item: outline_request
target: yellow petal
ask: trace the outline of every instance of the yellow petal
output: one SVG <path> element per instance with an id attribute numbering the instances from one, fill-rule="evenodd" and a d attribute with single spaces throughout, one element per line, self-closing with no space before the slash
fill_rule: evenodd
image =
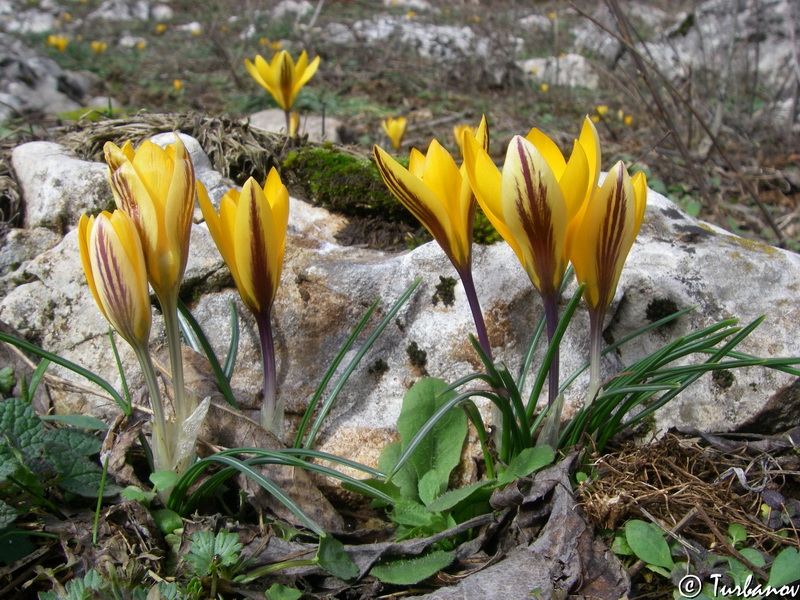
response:
<path id="1" fill-rule="evenodd" d="M 567 163 L 561 151 L 555 143 L 546 135 L 536 128 L 532 128 L 526 137 L 527 140 L 533 144 L 550 166 L 557 179 L 561 181 Z"/>
<path id="2" fill-rule="evenodd" d="M 473 192 L 485 215 L 501 236 L 511 247 L 522 264 L 524 264 L 525 260 L 521 247 L 506 224 L 504 218 L 502 204 L 502 178 L 499 170 L 486 152 L 475 138 L 471 136 L 463 136 L 464 162 L 465 170 Z"/>
<path id="3" fill-rule="evenodd" d="M 385 183 L 394 196 L 421 222 L 452 259 L 451 240 L 449 236 L 449 217 L 447 211 L 430 187 L 423 180 L 411 173 L 378 146 L 374 146 L 374 156 L 380 173 Z M 440 185 L 436 180 L 431 179 L 433 185 Z M 423 176 L 427 177 L 427 170 Z"/>

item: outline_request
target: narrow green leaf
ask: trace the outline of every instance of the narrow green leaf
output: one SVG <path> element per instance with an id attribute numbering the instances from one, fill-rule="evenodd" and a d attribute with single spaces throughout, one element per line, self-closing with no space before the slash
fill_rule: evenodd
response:
<path id="1" fill-rule="evenodd" d="M 447 491 L 430 503 L 425 506 L 426 510 L 431 513 L 449 511 L 463 501 L 465 501 L 482 490 L 496 485 L 498 483 L 493 480 L 483 480 L 464 487 Z"/>
<path id="2" fill-rule="evenodd" d="M 238 314 L 234 301 L 229 298 L 230 328 L 231 334 L 228 352 L 223 367 L 223 372 L 226 380 L 230 381 L 235 365 L 238 352 L 238 345 L 240 333 Z"/>
<path id="3" fill-rule="evenodd" d="M 398 585 L 413 585 L 434 575 L 451 564 L 455 558 L 455 553 L 438 550 L 423 556 L 409 559 L 400 559 L 374 566 L 369 573 L 383 582 Z"/>
<path id="4" fill-rule="evenodd" d="M 232 392 L 228 378 L 226 376 L 212 347 L 200 325 L 183 302 L 178 301 L 179 317 L 183 320 L 179 320 L 179 324 L 183 324 L 185 331 L 190 331 L 192 335 L 192 339 L 197 343 L 208 360 L 217 381 L 219 389 L 228 403 L 235 408 L 238 408 L 238 404 Z"/>
<path id="5" fill-rule="evenodd" d="M 113 387 L 104 379 L 82 367 L 45 350 L 35 345 L 10 335 L 0 332 L 0 341 L 6 342 L 66 368 L 94 383 L 106 391 L 119 406 L 125 414 L 129 414 L 130 410 L 126 402 Z"/>
<path id="6" fill-rule="evenodd" d="M 390 309 L 364 344 L 352 359 L 338 379 L 319 412 L 303 445 L 306 449 L 312 447 L 315 439 L 341 390 L 363 357 L 382 333 L 386 326 L 394 320 L 395 316 L 400 309 L 411 296 L 421 281 L 422 277 L 418 277 Z"/>

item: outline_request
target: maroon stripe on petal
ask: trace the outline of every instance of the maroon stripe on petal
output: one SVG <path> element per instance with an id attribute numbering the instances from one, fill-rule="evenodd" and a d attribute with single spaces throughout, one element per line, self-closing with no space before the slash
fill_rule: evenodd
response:
<path id="1" fill-rule="evenodd" d="M 255 293 L 255 299 L 259 304 L 259 308 L 262 314 L 268 314 L 273 300 L 274 288 L 269 269 L 268 249 L 265 237 L 264 228 L 257 205 L 257 199 L 253 185 L 248 187 L 250 195 L 249 204 L 251 227 L 250 242 L 252 266 L 253 286 Z"/>
<path id="2" fill-rule="evenodd" d="M 112 324 L 124 334 L 130 334 L 135 318 L 135 311 L 128 287 L 124 283 L 124 278 L 122 274 L 117 254 L 111 250 L 111 243 L 108 238 L 105 225 L 98 223 L 97 234 L 95 249 L 98 257 L 99 271 L 96 275 L 97 287 L 103 291 L 108 303 L 107 309 L 112 317 L 116 322 Z"/>
<path id="3" fill-rule="evenodd" d="M 555 288 L 555 273 L 557 261 L 555 254 L 556 243 L 551 207 L 548 201 L 547 188 L 540 176 L 534 183 L 534 175 L 530 168 L 531 162 L 524 145 L 520 139 L 517 144 L 522 172 L 522 178 L 525 183 L 525 189 L 516 188 L 515 208 L 520 218 L 522 226 L 529 241 L 533 255 L 535 271 L 540 280 L 542 294 L 553 292 Z M 514 180 L 519 182 L 519 177 Z"/>
<path id="4" fill-rule="evenodd" d="M 607 211 L 602 221 L 600 234 L 598 238 L 597 253 L 597 273 L 598 289 L 600 305 L 607 305 L 611 300 L 614 271 L 620 256 L 624 234 L 625 220 L 629 199 L 624 192 L 622 170 L 620 168 L 611 198 L 607 204 Z"/>

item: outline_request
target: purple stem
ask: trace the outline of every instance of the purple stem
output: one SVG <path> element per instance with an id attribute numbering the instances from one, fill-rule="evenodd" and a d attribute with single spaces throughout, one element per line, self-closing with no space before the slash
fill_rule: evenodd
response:
<path id="1" fill-rule="evenodd" d="M 476 291 L 472 272 L 470 266 L 458 272 L 468 300 L 475 324 L 480 345 L 487 357 L 493 361 L 492 351 L 478 297 Z"/>
<path id="2" fill-rule="evenodd" d="M 263 403 L 261 411 L 262 426 L 275 432 L 275 424 L 276 418 L 278 427 L 282 424 L 283 415 L 276 415 L 276 381 L 277 377 L 274 345 L 271 324 L 270 310 L 264 314 L 256 314 L 256 321 L 260 339 L 262 353 L 264 380 Z"/>
<path id="3" fill-rule="evenodd" d="M 554 335 L 558 325 L 558 294 L 548 294 L 543 296 L 543 302 L 545 314 L 548 342 L 552 341 Z M 548 390 L 548 406 L 551 406 L 557 397 L 559 385 L 559 363 L 560 349 L 556 349 L 549 369 Z"/>

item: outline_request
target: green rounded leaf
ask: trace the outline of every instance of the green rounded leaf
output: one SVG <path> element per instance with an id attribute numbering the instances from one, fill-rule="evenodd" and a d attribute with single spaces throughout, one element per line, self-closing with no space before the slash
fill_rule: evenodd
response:
<path id="1" fill-rule="evenodd" d="M 638 558 L 648 564 L 671 570 L 674 566 L 669 547 L 661 532 L 655 526 L 640 520 L 632 520 L 625 523 L 625 535 L 629 546 Z"/>
<path id="2" fill-rule="evenodd" d="M 787 547 L 778 554 L 771 567 L 769 582 L 769 586 L 776 588 L 792 583 L 800 579 L 800 554 L 795 548 Z"/>

